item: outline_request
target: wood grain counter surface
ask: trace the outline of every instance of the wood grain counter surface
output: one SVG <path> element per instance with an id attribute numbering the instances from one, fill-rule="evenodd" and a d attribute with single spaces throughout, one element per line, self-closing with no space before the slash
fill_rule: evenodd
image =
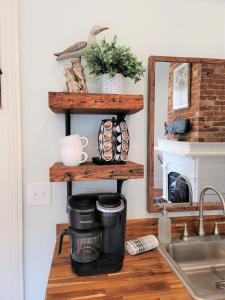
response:
<path id="1" fill-rule="evenodd" d="M 188 300 L 192 299 L 189 293 L 171 269 L 168 264 L 158 251 L 154 250 L 146 253 L 134 256 L 127 254 L 125 256 L 123 267 L 120 272 L 112 274 L 92 276 L 79 277 L 73 273 L 70 266 L 69 249 L 69 243 L 67 239 L 63 245 L 62 255 L 58 256 L 56 247 L 54 254 L 46 292 L 46 300 L 108 300 L 135 300 L 144 299 L 170 300 L 174 299 L 183 300 Z M 157 230 L 156 224 L 157 219 L 146 219 L 142 220 L 129 220 L 127 226 L 127 239 L 135 238 L 149 234 L 155 234 Z M 57 233 L 67 225 L 65 224 L 57 225 Z"/>

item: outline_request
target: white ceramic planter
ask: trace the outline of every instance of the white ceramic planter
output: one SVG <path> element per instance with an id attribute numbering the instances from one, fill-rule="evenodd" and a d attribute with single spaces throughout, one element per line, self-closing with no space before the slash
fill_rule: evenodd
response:
<path id="1" fill-rule="evenodd" d="M 110 77 L 109 74 L 103 74 L 101 77 L 102 93 L 105 93 L 118 94 L 122 93 L 122 83 L 123 75 L 118 73 L 113 77 Z"/>

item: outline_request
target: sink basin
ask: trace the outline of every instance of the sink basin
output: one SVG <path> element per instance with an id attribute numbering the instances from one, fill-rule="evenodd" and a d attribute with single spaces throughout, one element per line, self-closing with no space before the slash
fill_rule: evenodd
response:
<path id="1" fill-rule="evenodd" d="M 205 299 L 203 300 L 212 299 L 225 299 L 225 238 L 223 237 L 210 236 L 210 237 L 202 237 L 191 238 L 186 242 L 174 239 L 170 244 L 159 244 L 159 250 L 169 263 L 175 272 L 187 288 L 194 299 Z"/>

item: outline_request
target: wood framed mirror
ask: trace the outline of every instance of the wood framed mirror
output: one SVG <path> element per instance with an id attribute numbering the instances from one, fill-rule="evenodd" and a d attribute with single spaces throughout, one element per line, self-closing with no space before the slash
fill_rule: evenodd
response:
<path id="1" fill-rule="evenodd" d="M 148 130 L 147 211 L 152 212 L 158 212 L 164 204 L 168 205 L 168 211 L 191 211 L 199 209 L 199 198 L 201 190 L 206 186 L 211 185 L 217 187 L 225 196 L 225 59 L 218 59 L 183 57 L 149 56 L 149 75 Z M 207 193 L 204 208 L 209 211 L 222 208 L 215 194 Z"/>

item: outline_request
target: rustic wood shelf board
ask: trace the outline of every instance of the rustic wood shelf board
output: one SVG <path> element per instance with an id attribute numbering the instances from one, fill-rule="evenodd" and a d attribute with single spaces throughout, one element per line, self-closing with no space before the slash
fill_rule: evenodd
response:
<path id="1" fill-rule="evenodd" d="M 97 165 L 91 162 L 87 162 L 79 166 L 73 167 L 69 167 L 65 166 L 61 163 L 57 162 L 50 168 L 50 181 L 53 182 L 74 181 L 84 181 L 101 180 L 120 179 L 122 180 L 144 178 L 144 165 L 128 161 L 124 164 L 115 165 Z"/>
<path id="2" fill-rule="evenodd" d="M 120 113 L 133 114 L 143 109 L 143 95 L 113 94 L 80 93 L 54 92 L 49 92 L 49 106 L 52 111 L 56 113 L 63 113 L 69 109 L 70 113 L 81 114 L 116 114 Z"/>

